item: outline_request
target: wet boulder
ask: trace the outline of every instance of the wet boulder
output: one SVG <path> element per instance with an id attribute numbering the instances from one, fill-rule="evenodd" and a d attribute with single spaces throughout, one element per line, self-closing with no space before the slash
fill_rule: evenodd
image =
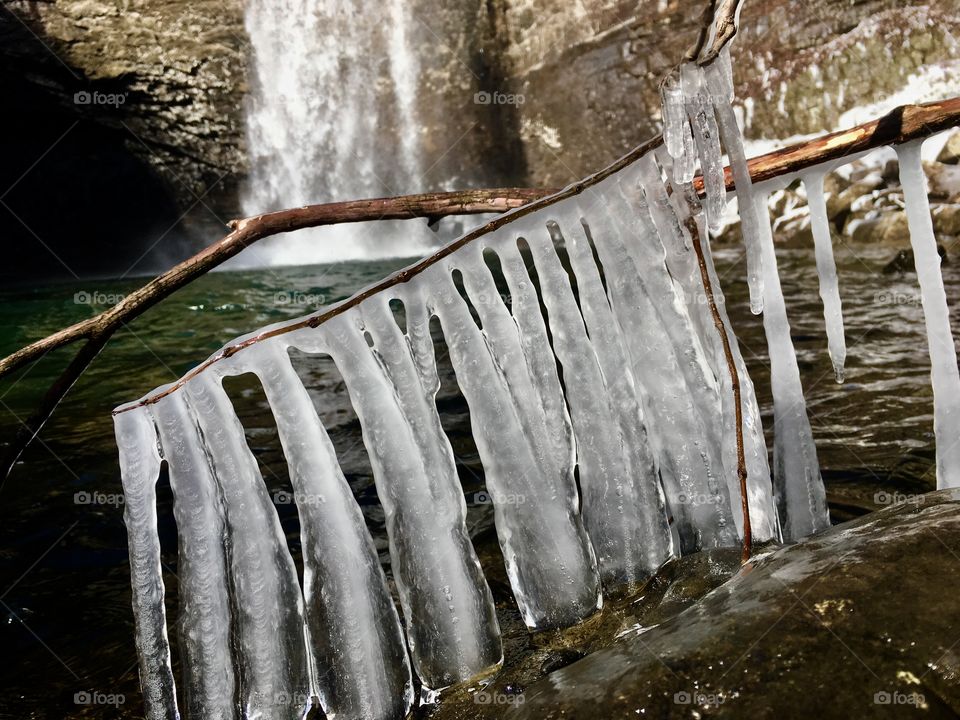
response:
<path id="1" fill-rule="evenodd" d="M 924 717 L 956 717 L 960 711 L 960 599 L 955 582 L 960 565 L 960 490 L 948 490 L 907 498 L 907 502 L 835 527 L 815 537 L 755 559 L 731 579 L 682 612 L 651 629 L 643 629 L 613 645 L 558 670 L 525 689 L 522 702 L 511 705 L 503 717 L 525 718 L 726 717 L 734 718 L 825 717 L 902 717 L 921 711 Z"/>

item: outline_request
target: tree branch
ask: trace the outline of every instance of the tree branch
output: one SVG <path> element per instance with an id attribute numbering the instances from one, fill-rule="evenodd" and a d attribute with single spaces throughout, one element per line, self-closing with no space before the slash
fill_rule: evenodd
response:
<path id="1" fill-rule="evenodd" d="M 352 306 L 376 291 L 403 282 L 446 256 L 464 244 L 512 220 L 582 191 L 633 162 L 662 141 L 658 135 L 595 175 L 559 191 L 548 189 L 494 189 L 424 194 L 313 205 L 231 221 L 232 231 L 225 237 L 141 287 L 104 312 L 43 338 L 0 360 L 0 378 L 55 349 L 82 340 L 95 341 L 102 348 L 116 330 L 168 296 L 264 237 L 305 228 L 340 223 L 377 220 L 509 212 L 477 229 L 406 270 L 396 274 L 352 300 L 308 321 L 313 325 Z M 960 97 L 944 101 L 899 107 L 878 120 L 781 149 L 748 161 L 753 182 L 760 182 L 868 150 L 928 136 L 960 124 Z M 45 397 L 41 411 L 32 417 L 45 420 L 85 366 L 97 354 L 81 351 Z M 718 13 L 734 18 L 737 1 L 724 0 Z M 736 190 L 731 171 L 726 168 L 726 187 Z M 31 439 L 40 428 L 41 423 L 28 422 Z M 702 178 L 694 180 L 695 189 L 702 194 Z M 210 359 L 193 372 L 214 361 Z M 241 349 L 235 346 L 227 355 Z"/>
<path id="2" fill-rule="evenodd" d="M 446 216 L 504 212 L 551 193 L 551 189 L 502 188 L 432 193 L 314 205 L 274 212 L 228 222 L 233 232 L 167 271 L 102 313 L 73 325 L 35 342 L 0 360 L 0 378 L 57 348 L 80 340 L 111 334 L 121 324 L 131 320 L 188 283 L 223 263 L 262 238 L 281 233 L 307 228 L 335 224 L 396 219 L 435 218 Z"/>
<path id="3" fill-rule="evenodd" d="M 696 218 L 692 213 L 686 220 L 685 225 L 690 235 L 697 259 L 699 271 L 713 322 L 720 339 L 731 382 L 735 412 L 735 429 L 737 468 L 743 521 L 743 538 L 741 562 L 745 563 L 749 560 L 752 550 L 752 528 L 747 487 L 747 470 L 743 434 L 743 417 L 740 379 L 727 331 L 718 309 L 710 277 L 703 245 L 707 240 L 701 235 Z M 689 205 L 694 198 L 685 199 Z"/>
<path id="4" fill-rule="evenodd" d="M 697 62 L 700 66 L 707 65 L 715 59 L 726 44 L 736 35 L 739 12 L 742 6 L 742 0 L 721 0 L 718 8 L 711 7 L 711 14 L 712 22 L 709 26 L 712 30 L 712 41 L 706 53 L 702 53 L 703 47 L 701 44 L 701 53 Z"/>
<path id="5" fill-rule="evenodd" d="M 711 33 L 714 23 L 714 17 L 716 0 L 707 0 L 707 3 L 702 12 L 701 19 L 701 24 L 697 39 L 694 43 L 687 51 L 684 57 L 684 61 L 691 62 L 697 60 L 703 49 Z"/>

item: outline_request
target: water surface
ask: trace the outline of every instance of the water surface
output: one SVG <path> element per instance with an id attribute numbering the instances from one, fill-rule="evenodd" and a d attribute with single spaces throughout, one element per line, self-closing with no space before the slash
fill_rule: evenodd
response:
<path id="1" fill-rule="evenodd" d="M 0 611 L 4 620 L 0 634 L 0 718 L 137 715 L 141 713 L 134 648 L 125 534 L 110 409 L 180 375 L 232 338 L 259 326 L 304 314 L 345 297 L 408 262 L 388 261 L 211 274 L 185 288 L 120 331 L 75 387 L 1 489 L 0 500 Z M 848 344 L 847 383 L 836 384 L 828 356 L 812 248 L 777 248 L 782 280 L 814 432 L 835 522 L 904 496 L 932 489 L 935 483 L 932 399 L 919 293 L 914 276 L 885 275 L 880 270 L 895 252 L 888 248 L 838 246 L 837 254 Z M 4 354 L 101 309 L 142 282 L 131 280 L 121 282 L 89 281 L 6 290 L 0 293 L 0 353 Z M 297 365 L 307 381 L 386 562 L 385 535 L 358 424 L 334 368 L 320 359 L 300 358 Z M 299 543 L 296 511 L 285 494 L 288 484 L 271 417 L 256 383 L 243 378 L 228 382 L 295 554 Z M 749 313 L 740 251 L 727 247 L 715 252 L 730 312 L 758 392 L 770 444 L 770 405 L 766 348 L 760 319 Z M 492 511 L 481 494 L 482 472 L 469 432 L 469 419 L 447 364 L 441 363 L 444 381 L 437 403 L 456 452 L 475 533 L 489 527 Z M 63 350 L 0 381 L 0 436 L 6 444 L 66 360 Z M 171 592 L 168 618 L 175 618 L 176 544 L 169 488 L 163 480 L 158 497 L 166 584 Z M 951 303 L 960 297 L 960 269 L 948 264 L 943 273 Z M 77 704 L 94 691 L 100 705 Z"/>

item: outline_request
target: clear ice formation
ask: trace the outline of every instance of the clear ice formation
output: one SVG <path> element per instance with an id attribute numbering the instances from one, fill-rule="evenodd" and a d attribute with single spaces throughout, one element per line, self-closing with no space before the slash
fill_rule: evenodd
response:
<path id="1" fill-rule="evenodd" d="M 801 175 L 806 191 L 811 220 L 811 227 L 814 239 L 816 263 L 819 280 L 819 290 L 823 305 L 829 352 L 837 383 L 843 382 L 846 351 L 842 310 L 836 267 L 833 253 L 831 233 L 824 193 L 824 172 L 815 171 Z"/>
<path id="2" fill-rule="evenodd" d="M 730 101 L 733 97 L 733 80 L 728 49 L 719 53 L 718 62 L 704 68 L 706 86 L 711 97 L 718 100 L 714 103 L 719 132 L 730 162 L 731 172 L 735 183 L 747 262 L 747 272 L 751 311 L 758 315 L 763 311 L 764 283 L 762 240 L 756 221 L 747 222 L 744 217 L 752 215 L 754 206 L 752 181 L 748 168 L 740 130 Z"/>
<path id="3" fill-rule="evenodd" d="M 124 495 L 124 517 L 128 532 L 133 607 L 136 627 L 136 644 L 141 671 L 145 716 L 149 720 L 159 720 L 176 717 L 175 688 L 163 600 L 165 591 L 162 576 L 159 538 L 157 532 L 156 499 L 156 481 L 160 472 L 161 463 L 153 421 L 145 409 L 141 408 L 114 417 L 114 421 Z"/>
<path id="4" fill-rule="evenodd" d="M 733 97 L 732 73 L 728 51 L 724 49 L 714 63 L 704 68 L 687 62 L 680 68 L 682 91 L 695 137 L 703 179 L 707 221 L 712 223 L 725 204 L 725 182 L 719 139 L 730 158 L 731 171 L 736 187 L 746 254 L 751 311 L 762 314 L 770 354 L 771 378 L 774 400 L 774 445 L 773 494 L 778 510 L 780 529 L 784 540 L 796 540 L 830 526 L 826 498 L 807 412 L 778 273 L 765 191 L 753 186 L 743 149 L 742 138 L 731 104 Z M 752 452 L 747 452 L 748 440 L 759 427 L 759 415 L 754 416 L 750 401 L 752 390 L 745 382 L 744 435 L 745 455 L 750 454 L 754 460 L 753 477 L 762 479 L 767 462 L 759 462 L 757 441 L 751 438 Z M 762 489 L 750 482 L 750 470 L 748 466 L 748 496 L 755 495 L 761 508 L 766 506 L 765 482 Z M 675 177 L 673 181 L 683 186 L 687 181 L 685 177 Z M 702 243 L 709 264 L 709 248 Z M 764 518 L 772 528 L 775 518 Z M 746 371 L 737 370 L 741 378 L 747 377 Z M 678 241 L 672 246 L 676 249 L 684 245 Z M 696 206 L 692 198 L 686 206 Z"/>
<path id="5" fill-rule="evenodd" d="M 956 349 L 949 321 L 949 311 L 940 268 L 941 261 L 933 228 L 927 192 L 927 184 L 921 161 L 920 149 L 922 141 L 917 140 L 895 147 L 899 161 L 900 177 L 921 297 L 931 361 L 931 377 L 934 394 L 934 425 L 937 454 L 937 488 L 960 487 L 960 374 L 958 370 Z"/>
<path id="6" fill-rule="evenodd" d="M 825 492 L 803 393 L 796 353 L 791 338 L 785 303 L 780 283 L 768 206 L 768 193 L 761 184 L 753 197 L 753 213 L 741 211 L 742 222 L 746 225 L 748 217 L 757 224 L 763 252 L 764 294 L 763 324 L 767 340 L 774 407 L 774 467 L 773 476 L 774 494 L 779 511 L 784 539 L 791 541 L 828 528 L 830 524 Z"/>
<path id="7" fill-rule="evenodd" d="M 734 113 L 728 57 L 709 67 L 686 66 L 663 86 L 665 143 L 541 208 L 513 210 L 509 222 L 453 244 L 439 259 L 318 321 L 295 320 L 240 338 L 206 370 L 114 415 L 128 525 L 136 636 L 147 718 L 179 718 L 164 606 L 154 487 L 164 461 L 169 471 L 178 535 L 180 693 L 187 718 L 303 718 L 316 698 L 327 715 L 349 718 L 401 719 L 412 706 L 416 684 L 427 702 L 446 686 L 495 672 L 502 660 L 500 631 L 491 595 L 466 528 L 466 507 L 453 453 L 438 416 L 435 345 L 441 333 L 471 415 L 506 570 L 522 617 L 531 630 L 573 625 L 650 576 L 665 560 L 701 549 L 737 545 L 742 534 L 732 382 L 723 343 L 703 289 L 707 274 L 741 387 L 748 503 L 755 540 L 796 540 L 829 526 L 826 501 L 780 282 L 767 201 L 770 184 L 752 185 Z M 960 486 L 960 380 L 917 142 L 897 147 L 930 347 L 940 488 Z M 706 233 L 726 201 L 720 143 L 730 157 L 746 249 L 752 311 L 762 312 L 769 350 L 775 421 L 772 478 L 754 389 L 728 318 Z M 289 348 L 332 357 L 358 414 L 385 518 L 399 613 L 369 533 L 320 419 L 288 356 Z M 305 565 L 302 588 L 263 480 L 221 379 L 249 371 L 259 376 L 277 424 L 298 508 Z M 843 367 L 843 325 L 822 189 L 824 166 L 805 171 L 831 358 L 839 375 Z M 704 171 L 705 209 L 691 183 L 697 163 Z"/>
<path id="8" fill-rule="evenodd" d="M 282 448 L 289 463 L 290 477 L 299 513 L 304 563 L 304 601 L 312 668 L 342 667 L 342 673 L 318 672 L 314 683 L 322 707 L 350 717 L 388 718 L 401 715 L 410 707 L 413 697 L 412 677 L 399 618 L 375 548 L 361 512 L 342 473 L 331 442 L 314 409 L 312 401 L 296 373 L 283 343 L 273 342 L 254 345 L 242 360 L 256 371 L 274 415 Z"/>
<path id="9" fill-rule="evenodd" d="M 705 208 L 709 229 L 714 230 L 721 228 L 726 207 L 726 192 L 724 167 L 717 121 L 714 111 L 714 103 L 721 103 L 728 106 L 731 98 L 716 96 L 709 96 L 703 69 L 693 63 L 684 63 L 681 67 L 681 85 L 686 108 L 695 141 L 702 172 L 705 192 Z M 708 88 L 715 93 L 724 90 L 722 88 Z"/>

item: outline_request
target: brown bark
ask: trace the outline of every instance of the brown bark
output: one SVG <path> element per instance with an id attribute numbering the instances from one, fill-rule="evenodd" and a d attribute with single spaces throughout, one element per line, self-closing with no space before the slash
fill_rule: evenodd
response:
<path id="1" fill-rule="evenodd" d="M 743 522 L 743 537 L 741 562 L 746 563 L 750 558 L 752 550 L 752 529 L 747 488 L 747 472 L 743 434 L 743 419 L 740 378 L 725 325 L 720 315 L 715 297 L 703 247 L 704 239 L 701 235 L 695 216 L 687 219 L 686 225 L 697 257 L 699 271 L 713 322 L 721 341 L 725 359 L 730 376 L 735 410 L 735 430 L 737 467 Z"/>
<path id="2" fill-rule="evenodd" d="M 638 147 L 597 174 L 559 191 L 548 189 L 495 189 L 414 195 L 308 206 L 232 221 L 230 234 L 141 287 L 110 309 L 42 339 L 0 360 L 0 378 L 61 346 L 84 340 L 88 342 L 45 398 L 41 411 L 29 423 L 32 438 L 77 377 L 78 363 L 89 362 L 120 326 L 135 318 L 172 293 L 264 237 L 293 230 L 331 224 L 385 219 L 436 218 L 451 215 L 512 211 L 489 222 L 408 269 L 394 275 L 346 303 L 304 323 L 315 325 L 357 303 L 378 290 L 403 282 L 465 244 L 511 220 L 581 192 L 629 164 L 660 143 L 659 136 Z M 928 136 L 960 124 L 960 97 L 945 101 L 900 107 L 875 121 L 784 148 L 748 161 L 753 182 L 760 182 L 872 149 Z M 737 2 L 725 0 L 718 11 L 732 18 Z M 726 168 L 726 184 L 729 190 L 736 190 L 731 171 Z M 702 178 L 693 181 L 698 192 L 702 192 Z M 235 345 L 225 353 L 232 354 L 241 348 Z"/>
<path id="3" fill-rule="evenodd" d="M 140 288 L 106 311 L 68 327 L 21 349 L 0 361 L 0 378 L 54 349 L 78 340 L 112 334 L 120 325 L 133 319 L 175 291 L 236 255 L 250 245 L 265 237 L 295 230 L 334 224 L 393 219 L 437 218 L 452 215 L 501 213 L 553 192 L 549 189 L 502 188 L 433 193 L 313 205 L 274 212 L 228 222 L 232 232 L 192 257 L 180 263 Z"/>

